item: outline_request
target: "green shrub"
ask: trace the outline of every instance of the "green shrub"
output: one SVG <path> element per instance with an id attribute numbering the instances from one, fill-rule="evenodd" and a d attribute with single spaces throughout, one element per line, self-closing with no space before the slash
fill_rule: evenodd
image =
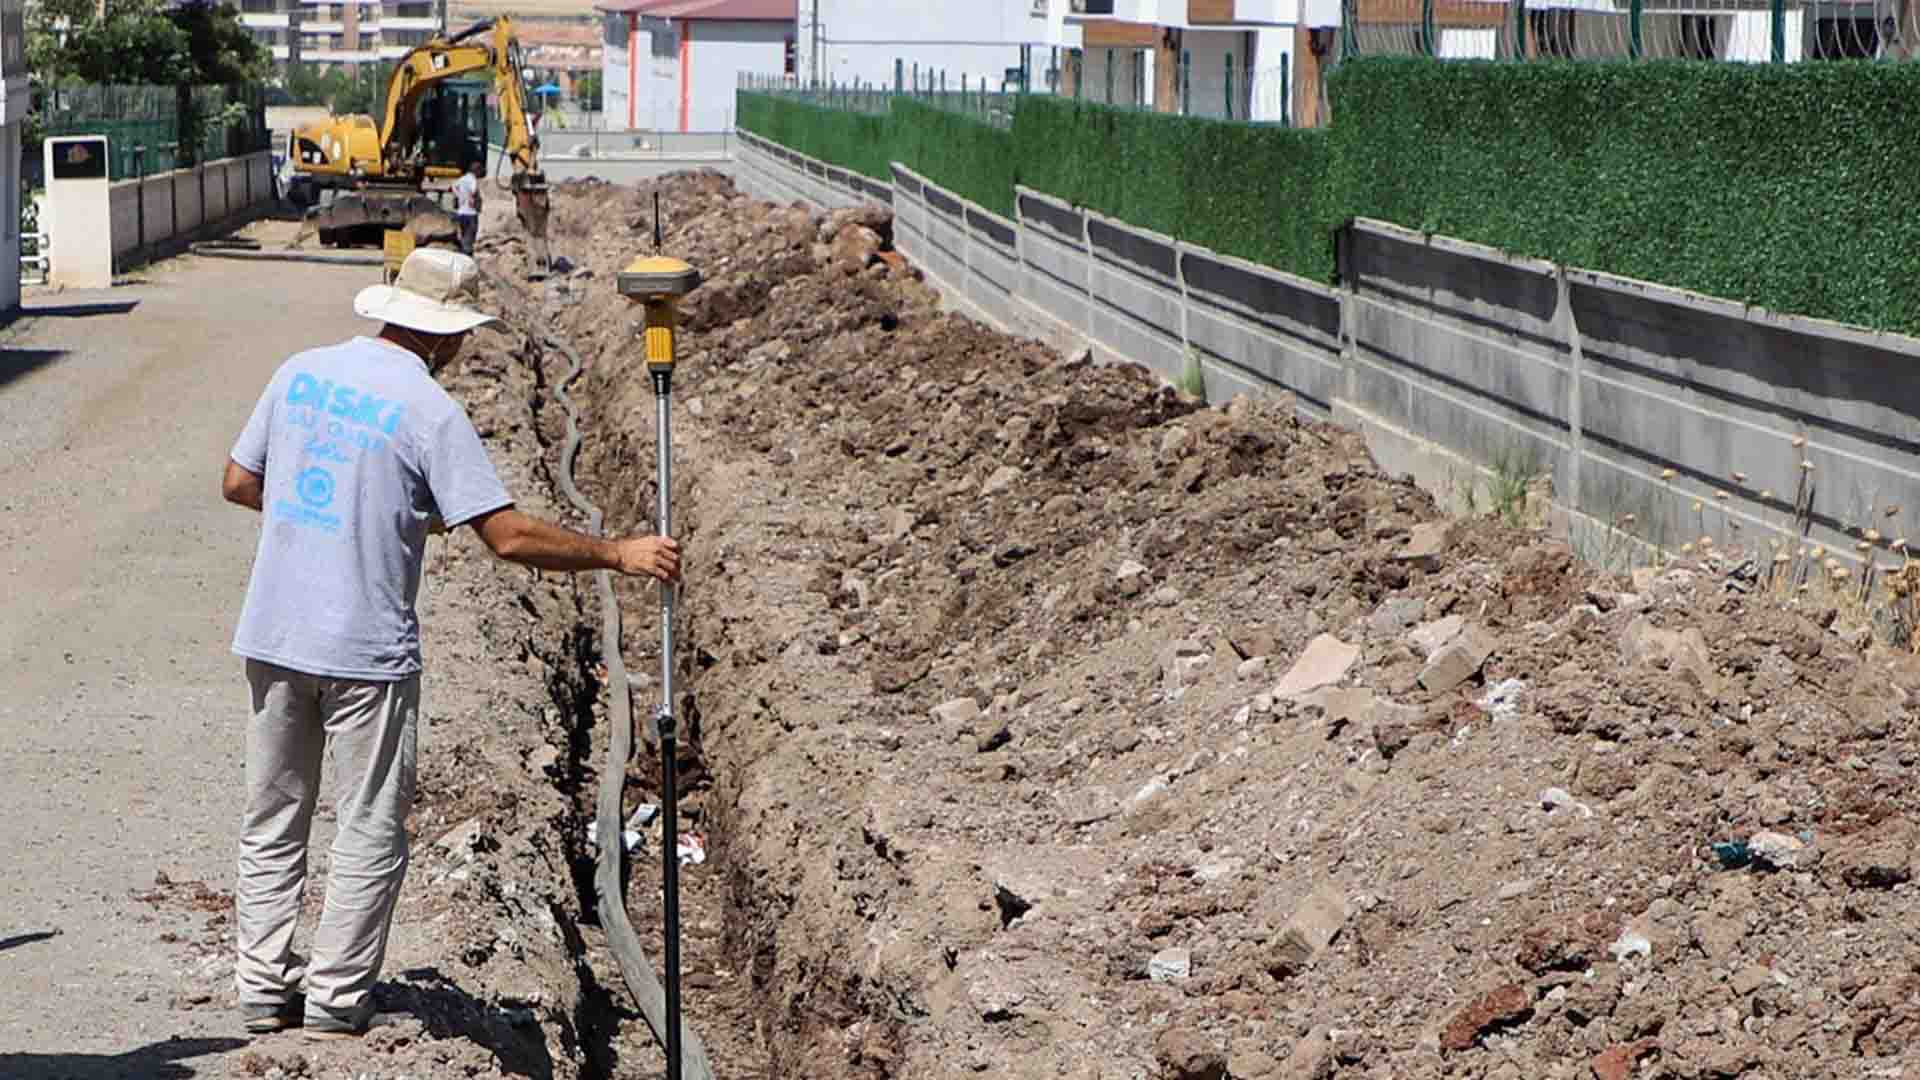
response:
<path id="1" fill-rule="evenodd" d="M 1778 65 L 1685 62 L 1504 64 L 1379 58 L 1343 64 L 1329 82 L 1334 118 L 1329 189 L 1339 193 L 1340 214 L 1364 215 L 1530 255 L 1774 308 L 1882 328 L 1920 330 L 1920 276 L 1911 272 L 1920 235 L 1920 66 L 1861 62 Z"/>

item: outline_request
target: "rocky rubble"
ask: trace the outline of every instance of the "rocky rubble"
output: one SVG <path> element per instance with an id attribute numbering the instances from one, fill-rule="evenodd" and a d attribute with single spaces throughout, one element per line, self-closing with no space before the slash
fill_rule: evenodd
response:
<path id="1" fill-rule="evenodd" d="M 1735 560 L 1705 554 L 1616 578 L 1585 569 L 1557 537 L 1484 519 L 1445 522 L 1430 497 L 1375 467 L 1356 435 L 1298 419 L 1286 399 L 1204 406 L 1131 367 L 1093 367 L 942 311 L 936 293 L 888 249 L 886 221 L 756 204 L 710 173 L 664 181 L 668 245 L 709 279 L 684 304 L 676 497 L 689 547 L 685 661 L 702 783 L 691 799 L 713 841 L 697 918 L 725 919 L 706 957 L 726 992 L 689 994 L 692 1021 L 742 1033 L 731 1049 L 774 1075 L 1332 1078 L 1820 1078 L 1898 1076 L 1920 1018 L 1912 885 L 1915 739 L 1908 722 L 1920 661 L 1865 642 L 1837 612 L 1728 582 Z M 612 272 L 642 249 L 650 191 L 563 184 L 553 214 L 576 272 L 549 290 L 547 315 L 592 358 L 587 474 L 618 528 L 645 528 L 652 501 L 652 398 Z M 629 626 L 653 625 L 652 590 L 624 588 Z"/>

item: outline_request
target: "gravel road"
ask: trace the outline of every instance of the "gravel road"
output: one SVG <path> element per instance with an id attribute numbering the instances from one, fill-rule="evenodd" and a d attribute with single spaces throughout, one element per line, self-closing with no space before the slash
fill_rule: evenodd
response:
<path id="1" fill-rule="evenodd" d="M 7 691 L 0 700 L 0 1011 L 0 1076 L 204 1076 L 205 1057 L 244 1046 L 226 996 L 182 1010 L 212 972 L 184 970 L 180 942 L 163 940 L 177 907 L 133 896 L 155 892 L 156 874 L 229 890 L 242 767 L 240 725 L 246 701 L 238 664 L 227 648 L 257 533 L 251 516 L 219 501 L 217 478 L 225 452 L 268 376 L 290 351 L 363 331 L 349 304 L 372 270 L 186 258 L 151 268 L 142 282 L 105 292 L 42 294 L 0 339 L 0 623 Z M 224 962 L 212 952 L 199 965 Z"/>

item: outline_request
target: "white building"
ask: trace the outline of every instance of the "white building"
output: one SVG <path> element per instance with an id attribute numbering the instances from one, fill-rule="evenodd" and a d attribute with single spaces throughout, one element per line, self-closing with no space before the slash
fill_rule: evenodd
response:
<path id="1" fill-rule="evenodd" d="M 603 96 L 608 126 L 670 131 L 730 130 L 739 76 L 784 76 L 796 85 L 864 85 L 878 87 L 944 78 L 947 89 L 1011 86 L 1027 70 L 1031 89 L 1042 92 L 1058 86 L 1067 58 L 1081 37 L 1067 17 L 1067 0 L 990 0 L 958 5 L 891 0 L 603 0 Z"/>
<path id="2" fill-rule="evenodd" d="M 894 86 L 898 76 L 911 86 L 916 67 L 924 80 L 944 78 L 949 91 L 985 84 L 991 88 L 1012 87 L 1025 69 L 1031 90 L 1044 93 L 1056 85 L 1049 73 L 1064 69 L 1064 56 L 1080 44 L 1079 29 L 1069 23 L 1069 0 L 975 0 L 965 3 L 876 2 L 872 0 L 799 0 L 796 79 L 803 85 L 821 84 Z"/>
<path id="3" fill-rule="evenodd" d="M 327 64 L 388 63 L 427 41 L 441 26 L 441 17 L 436 0 L 238 0 L 241 21 L 277 61 L 297 60 Z"/>
<path id="4" fill-rule="evenodd" d="M 795 0 L 609 0 L 596 8 L 604 14 L 602 49 L 603 105 L 607 127 L 680 132 L 732 130 L 736 93 L 741 74 L 778 72 L 792 67 L 795 44 Z"/>
<path id="5" fill-rule="evenodd" d="M 1079 72 L 1066 80 L 1060 92 L 1089 100 L 1207 117 L 1312 125 L 1318 116 L 1320 63 L 1332 52 L 1341 18 L 1340 0 L 1073 0 L 1065 22 L 1081 31 L 1083 48 Z"/>

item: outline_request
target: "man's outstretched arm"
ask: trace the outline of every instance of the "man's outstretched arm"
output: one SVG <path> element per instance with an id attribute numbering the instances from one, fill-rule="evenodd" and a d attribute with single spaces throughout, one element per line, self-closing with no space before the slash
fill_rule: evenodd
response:
<path id="1" fill-rule="evenodd" d="M 484 543 L 497 557 L 540 569 L 571 572 L 607 569 L 630 575 L 646 575 L 663 581 L 678 578 L 680 558 L 678 542 L 666 537 L 636 537 L 613 540 L 596 538 L 537 519 L 510 506 L 478 517 L 471 522 Z"/>
<path id="2" fill-rule="evenodd" d="M 263 506 L 264 477 L 249 470 L 229 459 L 226 464 L 222 482 L 222 494 L 226 501 L 260 512 Z"/>

